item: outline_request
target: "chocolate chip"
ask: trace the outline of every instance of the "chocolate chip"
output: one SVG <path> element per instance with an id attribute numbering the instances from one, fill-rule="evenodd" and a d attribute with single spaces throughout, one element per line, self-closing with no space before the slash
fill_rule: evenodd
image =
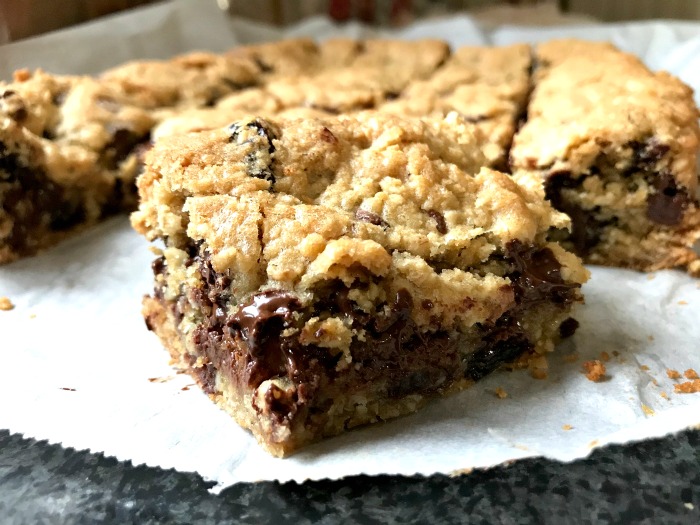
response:
<path id="1" fill-rule="evenodd" d="M 361 209 L 358 209 L 355 214 L 355 218 L 360 221 L 369 223 L 381 227 L 386 230 L 390 225 L 385 221 L 377 214 L 373 212 Z"/>
<path id="2" fill-rule="evenodd" d="M 635 164 L 647 168 L 647 169 L 660 161 L 670 150 L 670 146 L 661 142 L 658 138 L 652 137 L 643 143 L 633 142 L 632 146 L 634 150 L 635 158 Z"/>
<path id="3" fill-rule="evenodd" d="M 270 189 L 271 191 L 276 180 L 274 174 L 272 164 L 267 165 L 263 165 L 257 153 L 254 151 L 246 155 L 244 160 L 248 165 L 247 175 L 269 181 L 271 185 Z M 276 150 L 273 142 L 275 136 L 262 120 L 256 119 L 246 123 L 245 127 L 255 130 L 257 135 L 264 138 L 267 142 L 267 151 L 271 156 Z M 240 122 L 235 122 L 228 126 L 228 129 L 231 134 L 230 142 L 238 142 L 240 138 L 242 130 Z M 241 145 L 250 142 L 251 138 L 241 143 Z"/>
<path id="4" fill-rule="evenodd" d="M 464 119 L 464 120 L 470 123 L 475 124 L 488 120 L 488 117 L 483 115 L 471 115 L 461 114 Z"/>
<path id="5" fill-rule="evenodd" d="M 571 218 L 572 230 L 567 239 L 573 244 L 574 251 L 581 256 L 586 256 L 600 241 L 602 230 L 613 221 L 599 221 L 595 216 L 597 209 L 586 210 L 576 203 L 571 201 L 563 192 L 564 189 L 572 189 L 579 188 L 583 182 L 583 178 L 574 179 L 569 171 L 557 171 L 549 174 L 545 184 L 546 197 L 551 203 L 554 208 L 565 213 Z"/>
<path id="6" fill-rule="evenodd" d="M 566 338 L 570 337 L 575 333 L 579 326 L 579 323 L 576 319 L 569 317 L 562 322 L 559 327 L 559 333 L 561 338 Z"/>
<path id="7" fill-rule="evenodd" d="M 323 127 L 321 133 L 321 139 L 325 142 L 332 144 L 337 144 L 338 141 L 334 134 L 326 127 Z"/>
<path id="8" fill-rule="evenodd" d="M 164 274 L 167 267 L 167 263 L 166 262 L 165 257 L 161 256 L 154 260 L 151 264 L 151 267 L 155 277 Z"/>
<path id="9" fill-rule="evenodd" d="M 292 313 L 302 307 L 298 298 L 284 291 L 269 290 L 253 296 L 251 300 L 245 304 L 241 305 L 236 313 L 232 315 L 228 322 L 229 327 L 240 331 L 242 338 L 247 344 L 252 356 L 257 357 L 266 353 L 267 342 L 282 330 L 272 329 L 270 325 L 280 325 L 276 328 L 288 327 L 292 320 Z"/>
<path id="10" fill-rule="evenodd" d="M 439 233 L 445 235 L 448 231 L 447 225 L 444 217 L 442 213 L 434 209 L 430 209 L 425 212 L 436 222 L 436 226 Z"/>
<path id="11" fill-rule="evenodd" d="M 673 226 L 677 225 L 682 221 L 684 210 L 690 205 L 692 201 L 686 190 L 678 187 L 675 179 L 667 172 L 661 172 L 652 182 L 652 186 L 654 190 L 647 198 L 647 219 L 666 226 Z"/>
<path id="12" fill-rule="evenodd" d="M 521 328 L 515 327 L 514 322 L 494 330 L 484 338 L 484 341 L 471 356 L 465 374 L 466 378 L 476 381 L 491 373 L 504 363 L 513 361 L 525 352 L 532 348 L 532 344 L 525 338 Z"/>
<path id="13" fill-rule="evenodd" d="M 111 129 L 112 139 L 105 147 L 104 152 L 104 160 L 105 166 L 109 169 L 117 169 L 120 163 L 124 161 L 133 151 L 140 144 L 149 142 L 150 138 L 148 134 L 144 135 L 139 134 L 130 129 L 122 128 Z"/>
<path id="14" fill-rule="evenodd" d="M 52 102 L 55 106 L 59 106 L 63 105 L 67 97 L 67 91 L 63 90 L 62 90 L 55 93 L 52 98 Z"/>
<path id="15" fill-rule="evenodd" d="M 257 65 L 261 72 L 266 73 L 270 73 L 274 71 L 274 68 L 266 63 L 258 56 L 254 55 L 252 58 L 256 65 Z"/>
<path id="16" fill-rule="evenodd" d="M 61 203 L 54 203 L 52 213 L 52 217 L 50 223 L 50 228 L 55 231 L 64 231 L 84 221 L 86 217 L 86 212 L 84 206 L 78 202 L 65 201 Z"/>
<path id="17" fill-rule="evenodd" d="M 9 117 L 19 123 L 25 120 L 29 116 L 23 99 L 14 90 L 6 90 L 0 97 L 0 105 Z"/>

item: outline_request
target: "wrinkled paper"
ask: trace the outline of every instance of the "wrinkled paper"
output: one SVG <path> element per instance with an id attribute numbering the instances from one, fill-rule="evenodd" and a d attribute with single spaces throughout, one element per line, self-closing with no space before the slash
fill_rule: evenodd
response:
<path id="1" fill-rule="evenodd" d="M 700 369 L 700 282 L 676 270 L 648 274 L 592 267 L 592 278 L 585 287 L 586 303 L 576 313 L 582 327 L 550 357 L 548 379 L 536 380 L 525 371 L 498 371 L 462 393 L 436 401 L 417 414 L 350 432 L 310 447 L 286 460 L 271 457 L 260 449 L 253 438 L 207 398 L 186 375 L 176 373 L 168 364 L 168 355 L 154 335 L 147 331 L 140 313 L 141 297 L 152 289 L 151 255 L 146 241 L 131 230 L 125 216 L 111 220 L 39 256 L 0 267 L 0 296 L 8 296 L 16 308 L 0 313 L 0 427 L 30 437 L 152 466 L 197 472 L 220 488 L 242 481 L 337 478 L 358 474 L 414 474 L 455 473 L 529 456 L 541 456 L 566 461 L 584 457 L 596 446 L 663 435 L 700 423 L 700 394 L 677 394 L 667 370 Z M 224 50 L 237 44 L 298 35 L 367 37 L 379 32 L 354 24 L 337 27 L 319 17 L 283 31 L 226 17 L 211 3 L 189 0 L 157 5 L 0 48 L 0 76 L 8 80 L 13 69 L 27 67 L 62 73 L 94 73 L 132 58 L 161 58 L 194 49 Z M 533 28 L 503 27 L 487 33 L 466 16 L 419 23 L 399 32 L 379 34 L 405 38 L 440 37 L 454 45 L 527 43 L 565 36 L 609 41 L 642 57 L 652 68 L 667 68 L 700 91 L 700 23 L 671 22 Z M 594 384 L 581 373 L 583 361 L 602 357 L 607 357 L 608 380 Z M 503 400 L 496 395 L 496 388 L 508 394 Z"/>

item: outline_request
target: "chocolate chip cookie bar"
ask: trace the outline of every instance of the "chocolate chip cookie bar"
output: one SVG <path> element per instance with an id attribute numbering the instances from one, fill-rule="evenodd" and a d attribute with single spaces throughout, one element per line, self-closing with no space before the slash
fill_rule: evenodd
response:
<path id="1" fill-rule="evenodd" d="M 193 52 L 168 60 L 134 61 L 106 71 L 99 78 L 105 82 L 115 85 L 135 103 L 140 104 L 149 109 L 168 107 L 199 107 L 210 106 L 225 95 L 259 84 L 261 71 L 259 66 L 244 58 L 231 57 L 202 52 Z"/>
<path id="2" fill-rule="evenodd" d="M 149 143 L 149 133 L 155 122 L 150 114 L 132 103 L 122 92 L 88 77 L 51 76 L 40 71 L 33 74 L 21 70 L 15 76 L 14 82 L 0 85 L 0 263 L 5 263 L 36 252 L 87 226 L 91 225 L 116 212 L 134 208 L 136 204 L 135 179 L 140 169 L 140 157 Z"/>
<path id="3" fill-rule="evenodd" d="M 487 168 L 473 127 L 455 114 L 436 120 L 409 119 L 378 112 L 364 112 L 353 116 L 295 119 L 248 117 L 221 129 L 164 138 L 147 154 L 145 173 L 138 180 L 141 204 L 131 221 L 138 232 L 165 245 L 153 266 L 156 291 L 144 300 L 145 320 L 169 351 L 176 365 L 190 373 L 213 400 L 253 433 L 267 451 L 282 457 L 313 441 L 359 426 L 415 412 L 429 399 L 462 389 L 504 364 L 525 356 L 538 356 L 551 350 L 558 337 L 571 333 L 570 308 L 581 299 L 580 287 L 588 275 L 577 257 L 545 239 L 550 228 L 564 228 L 569 220 L 546 203 L 540 181 L 521 174 L 519 181 Z"/>
<path id="4" fill-rule="evenodd" d="M 531 51 L 528 45 L 514 45 L 503 47 L 476 47 L 470 46 L 459 48 L 427 79 L 412 81 L 396 100 L 390 101 L 382 106 L 380 110 L 401 115 L 408 115 L 420 117 L 428 115 L 446 115 L 454 110 L 482 131 L 488 139 L 484 151 L 490 166 L 503 170 L 508 169 L 508 155 L 517 126 L 525 114 L 530 87 Z"/>
<path id="5" fill-rule="evenodd" d="M 693 271 L 700 271 L 700 262 L 692 244 L 700 238 L 700 211 L 697 198 L 698 113 L 689 87 L 667 73 L 652 73 L 637 59 L 607 44 L 576 41 L 554 41 L 537 46 L 533 91 L 528 108 L 527 121 L 516 136 L 511 155 L 512 171 L 536 174 L 544 181 L 547 196 L 554 206 L 572 217 L 572 231 L 558 231 L 553 237 L 592 263 L 646 270 L 687 266 Z"/>

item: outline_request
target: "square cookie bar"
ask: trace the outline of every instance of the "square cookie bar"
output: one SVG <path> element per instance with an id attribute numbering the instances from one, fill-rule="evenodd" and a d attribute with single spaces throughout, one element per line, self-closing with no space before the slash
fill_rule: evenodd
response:
<path id="1" fill-rule="evenodd" d="M 687 266 L 691 271 L 700 272 L 700 262 L 692 247 L 700 237 L 700 212 L 697 197 L 698 114 L 690 88 L 666 72 L 652 73 L 635 57 L 621 52 L 609 44 L 566 40 L 545 43 L 537 46 L 534 88 L 528 108 L 527 121 L 517 135 L 511 153 L 512 172 L 530 172 L 544 180 L 547 196 L 554 206 L 572 217 L 572 231 L 559 231 L 553 238 L 591 263 L 647 270 Z"/>
<path id="2" fill-rule="evenodd" d="M 149 144 L 150 131 L 155 122 L 151 114 L 137 106 L 120 90 L 89 77 L 54 76 L 38 71 L 33 74 L 20 70 L 11 84 L 0 83 L 0 263 L 5 263 L 36 252 L 55 243 L 70 234 L 125 209 L 134 209 L 136 205 L 135 179 L 141 167 L 140 157 Z"/>
<path id="3" fill-rule="evenodd" d="M 223 129 L 164 138 L 147 155 L 146 168 L 138 183 L 141 205 L 132 216 L 133 226 L 147 238 L 165 244 L 154 264 L 155 292 L 144 300 L 145 323 L 157 334 L 178 367 L 188 372 L 212 399 L 252 433 L 269 453 L 284 456 L 307 444 L 354 427 L 413 413 L 429 399 L 462 389 L 506 363 L 551 352 L 555 341 L 577 325 L 570 317 L 572 306 L 581 301 L 580 287 L 588 275 L 577 257 L 545 239 L 550 228 L 566 227 L 568 220 L 545 201 L 540 182 L 524 175 L 518 181 L 485 167 L 475 127 L 455 113 L 436 120 L 408 119 L 378 112 L 364 112 L 355 116 L 297 120 L 244 118 Z"/>

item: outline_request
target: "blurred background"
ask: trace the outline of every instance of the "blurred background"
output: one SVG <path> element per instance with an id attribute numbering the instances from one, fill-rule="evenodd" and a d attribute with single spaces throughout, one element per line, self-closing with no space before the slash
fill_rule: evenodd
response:
<path id="1" fill-rule="evenodd" d="M 315 14 L 327 14 L 339 21 L 358 20 L 377 25 L 403 25 L 421 17 L 439 16 L 454 12 L 468 10 L 484 23 L 536 24 L 573 23 L 590 20 L 611 21 L 668 18 L 684 20 L 700 20 L 700 0 L 310 0 L 199 0 L 216 2 L 223 11 L 234 17 L 245 17 L 280 25 L 290 23 Z M 86 21 L 112 13 L 155 2 L 153 0 L 0 0 L 0 43 L 17 40 Z"/>

